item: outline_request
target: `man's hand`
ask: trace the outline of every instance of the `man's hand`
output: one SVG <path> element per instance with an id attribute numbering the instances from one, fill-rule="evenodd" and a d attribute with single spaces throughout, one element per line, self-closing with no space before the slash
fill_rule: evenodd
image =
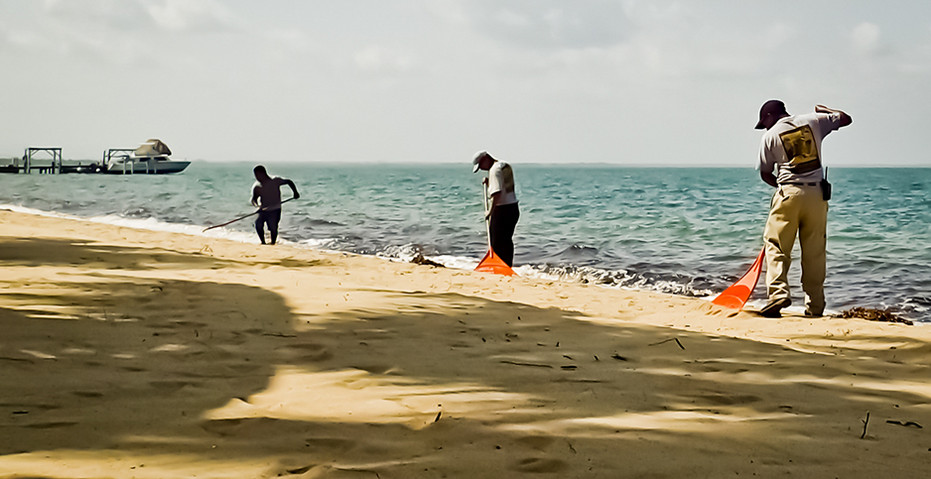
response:
<path id="1" fill-rule="evenodd" d="M 778 187 L 778 184 L 776 176 L 769 172 L 760 171 L 760 175 L 763 181 L 767 184 L 773 187 Z"/>
<path id="2" fill-rule="evenodd" d="M 293 198 L 294 199 L 298 199 L 300 198 L 300 194 L 296 192 L 295 191 Z"/>
<path id="3" fill-rule="evenodd" d="M 487 186 L 489 181 L 487 176 L 482 179 L 482 184 Z"/>

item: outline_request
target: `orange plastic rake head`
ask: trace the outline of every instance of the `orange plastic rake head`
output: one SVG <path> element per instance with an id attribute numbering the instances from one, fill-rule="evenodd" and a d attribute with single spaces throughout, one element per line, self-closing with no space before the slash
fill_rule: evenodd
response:
<path id="1" fill-rule="evenodd" d="M 761 272 L 765 252 L 765 248 L 759 254 L 755 261 L 744 275 L 733 284 L 715 298 L 712 303 L 717 305 L 735 309 L 740 309 L 745 305 L 757 283 Z"/>
<path id="2" fill-rule="evenodd" d="M 489 273 L 499 274 L 509 276 L 515 275 L 516 274 L 511 267 L 506 264 L 503 260 L 494 253 L 493 249 L 489 248 L 488 251 L 479 263 L 475 269 L 475 271 Z"/>
<path id="3" fill-rule="evenodd" d="M 499 274 L 507 276 L 517 275 L 512 268 L 505 263 L 493 250 L 491 246 L 490 225 L 488 214 L 489 209 L 488 198 L 488 186 L 486 181 L 483 185 L 483 200 L 485 215 L 486 237 L 488 241 L 488 250 L 485 255 L 476 267 L 475 271 L 487 273 Z"/>

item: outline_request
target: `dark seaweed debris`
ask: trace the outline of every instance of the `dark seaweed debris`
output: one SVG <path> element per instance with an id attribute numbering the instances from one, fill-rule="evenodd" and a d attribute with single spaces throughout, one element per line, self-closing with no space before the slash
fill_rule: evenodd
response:
<path id="1" fill-rule="evenodd" d="M 423 265 L 427 265 L 435 267 L 446 267 L 442 264 L 425 258 L 423 254 L 418 252 L 410 261 L 411 263 Z"/>
<path id="2" fill-rule="evenodd" d="M 903 318 L 899 318 L 891 309 L 880 310 L 878 309 L 859 307 L 855 307 L 841 312 L 839 316 L 843 318 L 858 318 L 875 321 L 898 323 L 913 325 L 912 321 Z"/>

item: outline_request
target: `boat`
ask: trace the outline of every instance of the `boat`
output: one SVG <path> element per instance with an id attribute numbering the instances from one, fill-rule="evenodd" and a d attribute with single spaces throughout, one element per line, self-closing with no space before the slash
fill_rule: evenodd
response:
<path id="1" fill-rule="evenodd" d="M 102 173 L 113 174 L 166 174 L 182 172 L 191 162 L 189 161 L 170 159 L 171 152 L 167 145 L 159 139 L 150 139 L 134 149 L 108 149 L 104 154 Z"/>

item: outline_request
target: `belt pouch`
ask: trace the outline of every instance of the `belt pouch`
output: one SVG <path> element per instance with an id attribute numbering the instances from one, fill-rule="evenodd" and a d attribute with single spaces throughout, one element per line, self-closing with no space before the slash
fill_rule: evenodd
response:
<path id="1" fill-rule="evenodd" d="M 822 179 L 820 183 L 820 187 L 822 192 L 822 196 L 824 201 L 829 201 L 832 196 L 832 186 L 830 182 L 826 179 Z"/>

